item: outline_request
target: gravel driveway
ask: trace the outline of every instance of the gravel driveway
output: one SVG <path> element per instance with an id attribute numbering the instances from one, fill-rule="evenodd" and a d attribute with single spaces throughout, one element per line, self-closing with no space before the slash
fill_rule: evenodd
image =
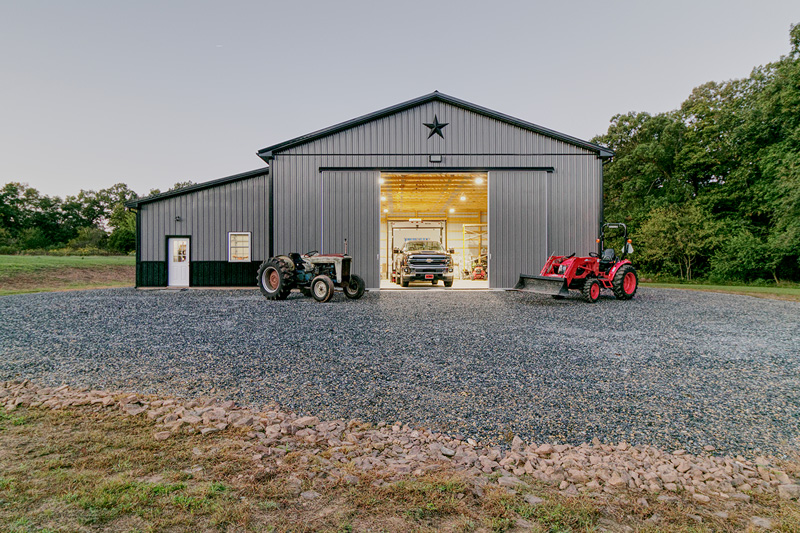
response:
<path id="1" fill-rule="evenodd" d="M 269 302 L 254 290 L 141 291 L 120 289 L 0 297 L 0 379 L 27 377 L 48 384 L 68 383 L 96 388 L 114 388 L 179 395 L 216 394 L 256 407 L 273 400 L 288 408 L 329 418 L 361 418 L 368 421 L 397 420 L 499 444 L 515 433 L 527 440 L 577 443 L 594 438 L 695 450 L 710 443 L 722 451 L 779 453 L 800 440 L 800 304 L 742 296 L 674 290 L 642 289 L 630 303 L 606 296 L 593 306 L 576 299 L 557 301 L 543 296 L 508 292 L 391 291 L 350 302 L 339 295 L 328 305 L 298 296 L 283 302 Z"/>

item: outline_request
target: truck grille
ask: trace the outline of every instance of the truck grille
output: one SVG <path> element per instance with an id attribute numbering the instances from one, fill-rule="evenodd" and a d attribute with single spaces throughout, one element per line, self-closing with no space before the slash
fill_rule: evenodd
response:
<path id="1" fill-rule="evenodd" d="M 447 265 L 447 258 L 440 256 L 424 256 L 417 255 L 409 257 L 408 262 L 409 266 L 419 273 L 429 272 L 434 273 L 440 273 L 446 271 Z"/>

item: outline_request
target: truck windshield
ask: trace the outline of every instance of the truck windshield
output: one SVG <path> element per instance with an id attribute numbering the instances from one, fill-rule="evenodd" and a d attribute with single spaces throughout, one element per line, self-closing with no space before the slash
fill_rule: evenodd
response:
<path id="1" fill-rule="evenodd" d="M 406 244 L 407 251 L 442 251 L 443 249 L 441 243 L 434 241 L 411 241 Z"/>

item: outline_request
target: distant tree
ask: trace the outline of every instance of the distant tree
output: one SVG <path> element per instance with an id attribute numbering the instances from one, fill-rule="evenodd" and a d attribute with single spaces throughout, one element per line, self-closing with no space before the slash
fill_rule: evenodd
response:
<path id="1" fill-rule="evenodd" d="M 96 248 L 101 249 L 105 248 L 106 243 L 108 239 L 108 234 L 101 228 L 91 226 L 89 227 L 84 227 L 78 230 L 78 235 L 67 243 L 70 248 Z"/>

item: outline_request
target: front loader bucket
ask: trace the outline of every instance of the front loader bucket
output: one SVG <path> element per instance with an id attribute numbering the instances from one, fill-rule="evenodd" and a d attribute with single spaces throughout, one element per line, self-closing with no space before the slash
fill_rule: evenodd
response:
<path id="1" fill-rule="evenodd" d="M 518 282 L 513 290 L 525 291 L 529 291 L 537 293 L 561 296 L 568 296 L 569 292 L 566 278 L 534 276 L 521 274 Z"/>

